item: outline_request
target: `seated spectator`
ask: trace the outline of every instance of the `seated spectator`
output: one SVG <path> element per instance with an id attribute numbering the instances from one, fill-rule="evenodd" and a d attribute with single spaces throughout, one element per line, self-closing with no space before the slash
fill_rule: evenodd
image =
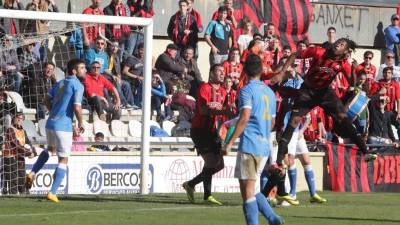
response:
<path id="1" fill-rule="evenodd" d="M 391 17 L 391 25 L 385 28 L 384 33 L 385 34 L 386 48 L 391 51 L 394 52 L 395 58 L 395 65 L 399 66 L 399 56 L 400 54 L 395 46 L 396 45 L 400 45 L 400 16 L 397 14 L 393 14 Z"/>
<path id="2" fill-rule="evenodd" d="M 95 60 L 101 64 L 100 72 L 102 75 L 107 68 L 108 70 L 109 64 L 109 58 L 105 50 L 106 50 L 106 41 L 100 37 L 97 37 L 95 41 L 95 47 L 90 48 L 86 50 L 84 54 L 84 58 L 86 63 L 87 70 L 90 71 L 90 67 Z"/>
<path id="3" fill-rule="evenodd" d="M 111 151 L 109 147 L 106 145 L 96 144 L 98 145 L 93 145 L 87 150 L 96 152 L 107 151 Z M 101 132 L 97 132 L 95 135 L 95 142 L 104 142 L 104 134 Z"/>
<path id="4" fill-rule="evenodd" d="M 163 81 L 166 86 L 167 90 L 167 94 L 171 94 L 173 92 L 172 88 L 173 88 L 172 82 L 178 79 L 181 75 L 182 74 L 187 73 L 187 68 L 178 61 L 176 57 L 177 53 L 179 49 L 175 44 L 170 44 L 166 46 L 166 51 L 160 55 L 157 59 L 155 64 L 155 68 L 158 70 Z"/>
<path id="5" fill-rule="evenodd" d="M 27 192 L 25 181 L 26 170 L 25 165 L 25 157 L 33 158 L 35 155 L 33 148 L 25 130 L 23 129 L 22 125 L 25 118 L 22 113 L 17 113 L 13 118 L 11 127 L 6 130 L 5 139 L 5 144 L 2 157 L 4 161 L 3 160 L 2 167 L 2 180 L 4 183 L 2 192 L 5 194 L 26 194 Z"/>
<path id="6" fill-rule="evenodd" d="M 126 81 L 121 79 L 121 63 L 119 57 L 118 58 L 119 53 L 119 49 L 118 42 L 112 42 L 109 46 L 108 52 L 109 58 L 109 66 L 104 72 L 108 80 L 113 83 L 116 88 L 117 89 L 120 96 L 121 100 L 122 107 L 126 108 L 130 108 L 134 107 L 134 97 L 129 82 Z"/>
<path id="7" fill-rule="evenodd" d="M 191 47 L 187 47 L 184 51 L 183 55 L 180 59 L 180 63 L 184 65 L 187 69 L 187 73 L 185 77 L 190 81 L 190 89 L 189 94 L 194 97 L 196 96 L 196 93 L 199 86 L 203 81 L 201 75 L 201 74 L 196 61 L 194 58 L 194 49 Z"/>
<path id="8" fill-rule="evenodd" d="M 120 98 L 117 89 L 113 86 L 111 82 L 107 80 L 104 76 L 100 74 L 100 67 L 101 69 L 100 62 L 94 61 L 91 66 L 91 71 L 86 77 L 83 82 L 85 89 L 86 98 L 88 99 L 89 104 L 97 113 L 100 119 L 104 121 L 118 120 L 121 114 L 120 103 Z M 111 100 L 111 98 L 106 99 L 104 91 L 107 91 L 112 93 L 114 97 L 114 104 Z M 108 116 L 108 120 L 105 113 L 106 112 Z"/>
<path id="9" fill-rule="evenodd" d="M 364 54 L 364 61 L 356 67 L 355 71 L 357 76 L 361 75 L 361 71 L 365 71 L 364 72 L 367 76 L 367 82 L 369 86 L 372 86 L 372 84 L 376 77 L 376 67 L 372 64 L 372 60 L 374 56 L 373 52 L 369 51 L 365 51 Z"/>
<path id="10" fill-rule="evenodd" d="M 12 36 L 8 35 L 4 35 L 2 42 L 2 51 L 0 51 L 0 56 L 1 78 L 1 82 L 2 86 L 8 89 L 16 92 L 20 92 L 22 83 L 22 74 L 19 73 L 21 68 L 18 58 L 17 52 L 13 46 Z"/>
<path id="11" fill-rule="evenodd" d="M 47 62 L 43 64 L 43 68 L 41 73 L 35 73 L 33 78 L 30 79 L 29 92 L 29 97 L 28 95 L 29 103 L 29 107 L 32 108 L 37 109 L 37 119 L 39 120 L 45 118 L 48 112 L 44 99 L 48 92 L 51 88 L 56 82 L 55 74 L 54 69 L 55 71 L 55 65 L 51 62 Z"/>
<path id="12" fill-rule="evenodd" d="M 251 40 L 253 40 L 253 24 L 251 21 L 247 21 L 244 25 L 243 31 L 244 31 L 238 38 L 238 45 L 240 53 L 240 55 L 242 54 L 245 49 L 247 49 L 248 46 Z"/>
<path id="13" fill-rule="evenodd" d="M 73 132 L 73 141 L 76 142 L 83 142 L 84 140 L 82 136 L 81 137 L 81 132 L 79 128 L 80 127 L 75 126 Z M 74 152 L 85 152 L 86 150 L 86 149 L 85 145 L 79 144 L 77 144 L 73 143 L 71 151 Z"/>
<path id="14" fill-rule="evenodd" d="M 8 34 L 15 37 L 20 30 L 20 21 L 19 19 L 9 18 L 1 18 L 0 23 L 0 31 L 3 33 Z M 24 6 L 23 5 L 20 1 L 10 0 L 5 0 L 2 6 L 0 6 L 0 9 L 20 10 L 24 10 Z M 14 5 L 16 2 L 16 6 Z"/>
<path id="15" fill-rule="evenodd" d="M 231 27 L 229 23 L 227 23 L 226 19 L 228 15 L 228 8 L 224 6 L 220 6 L 218 10 L 218 19 L 213 20 L 209 23 L 205 32 L 205 38 L 207 43 L 211 48 L 210 57 L 209 55 L 210 66 L 216 64 L 220 64 L 228 59 L 228 52 L 233 42 L 233 33 Z"/>
<path id="16" fill-rule="evenodd" d="M 397 148 L 397 144 L 393 132 L 391 125 L 391 113 L 386 110 L 386 105 L 389 100 L 387 96 L 379 95 L 379 94 L 372 97 L 369 105 L 370 117 L 370 125 L 368 131 L 368 144 L 388 144 L 395 143 Z"/>
<path id="17" fill-rule="evenodd" d="M 33 64 L 40 62 L 40 57 L 33 52 L 34 48 L 36 44 L 34 43 L 29 43 L 23 47 L 23 52 L 21 56 L 20 54 L 19 60 L 21 68 L 21 72 L 25 75 L 27 75 L 31 77 L 33 77 L 32 74 L 35 71 L 32 71 Z"/>
<path id="18" fill-rule="evenodd" d="M 105 35 L 107 39 L 117 41 L 122 51 L 120 53 L 120 60 L 122 61 L 123 54 L 125 49 L 127 48 L 126 44 L 125 44 L 129 37 L 131 29 L 130 29 L 129 25 L 106 24 L 105 29 Z M 106 7 L 103 9 L 104 15 L 113 16 L 121 16 L 123 17 L 130 16 L 129 8 L 121 1 L 123 0 L 111 0 L 110 4 Z"/>
<path id="19" fill-rule="evenodd" d="M 136 55 L 129 56 L 126 60 L 123 67 L 122 72 L 122 79 L 126 81 L 130 84 L 131 88 L 134 98 L 134 106 L 140 108 L 142 107 L 142 91 L 144 67 L 144 45 L 145 44 L 141 43 L 138 46 L 138 51 Z"/>
<path id="20" fill-rule="evenodd" d="M 380 65 L 377 77 L 376 78 L 377 82 L 378 81 L 383 78 L 383 69 L 387 67 L 392 67 L 393 69 L 393 75 L 392 79 L 396 80 L 396 81 L 400 82 L 400 67 L 395 65 L 395 61 L 394 58 L 395 56 L 393 52 L 389 50 L 387 51 L 386 51 L 383 57 L 384 57 L 384 63 Z"/>
<path id="21" fill-rule="evenodd" d="M 329 27 L 327 30 L 327 34 L 328 40 L 321 44 L 321 46 L 322 48 L 327 49 L 333 48 L 333 45 L 336 40 L 336 28 L 334 27 Z"/>
<path id="22" fill-rule="evenodd" d="M 2 112 L 2 115 L 0 119 L 0 147 L 2 143 L 3 145 L 4 137 L 4 131 L 11 126 L 12 119 L 17 111 L 17 108 L 15 103 L 11 101 L 12 102 L 7 102 L 8 96 L 9 98 L 7 91 L 4 90 L 4 87 L 0 87 L 0 112 Z"/>
<path id="23" fill-rule="evenodd" d="M 95 41 L 99 36 L 101 34 L 105 35 L 105 24 L 93 23 L 83 23 L 83 44 L 88 48 L 94 45 Z M 88 8 L 84 9 L 83 14 L 96 15 L 104 15 L 103 10 L 100 6 L 100 0 L 90 0 L 93 2 L 92 3 Z"/>
<path id="24" fill-rule="evenodd" d="M 182 54 L 184 49 L 190 46 L 194 51 L 197 45 L 198 39 L 198 28 L 196 18 L 188 12 L 188 6 L 189 4 L 187 0 L 179 0 L 178 4 L 179 6 L 179 11 L 174 14 L 170 19 L 167 29 L 168 36 L 179 49 L 179 54 Z"/>
<path id="25" fill-rule="evenodd" d="M 164 83 L 162 79 L 158 73 L 154 71 L 152 79 L 152 87 L 151 94 L 152 92 L 151 103 L 151 112 L 156 111 L 157 115 L 156 121 L 161 122 L 165 119 L 170 119 L 171 115 L 170 106 L 172 99 L 171 101 L 171 96 L 167 95 L 166 92 L 166 88 Z M 161 106 L 164 102 L 165 115 L 161 111 Z"/>

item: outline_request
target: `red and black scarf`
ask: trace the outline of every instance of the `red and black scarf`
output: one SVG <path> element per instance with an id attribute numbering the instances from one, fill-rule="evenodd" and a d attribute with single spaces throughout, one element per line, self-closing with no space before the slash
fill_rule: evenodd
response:
<path id="1" fill-rule="evenodd" d="M 130 27 L 127 25 L 113 25 L 112 28 L 112 33 L 115 40 L 119 40 L 123 37 L 121 36 L 128 37 L 130 32 Z M 126 9 L 124 5 L 122 4 L 120 4 L 115 6 L 115 15 L 118 16 L 127 16 L 126 13 Z"/>
<path id="2" fill-rule="evenodd" d="M 186 45 L 188 40 L 188 34 L 184 34 L 181 41 L 178 37 L 179 31 L 179 22 L 181 13 L 179 12 L 178 11 L 175 15 L 175 20 L 173 34 L 173 41 L 175 44 Z M 186 16 L 185 26 L 184 30 L 189 30 L 190 27 L 192 22 L 190 13 L 187 13 Z"/>

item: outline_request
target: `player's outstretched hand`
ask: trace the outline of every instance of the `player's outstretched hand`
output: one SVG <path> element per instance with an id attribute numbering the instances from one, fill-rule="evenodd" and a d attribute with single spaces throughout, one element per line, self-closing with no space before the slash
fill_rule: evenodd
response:
<path id="1" fill-rule="evenodd" d="M 285 176 L 286 172 L 286 169 L 281 165 L 280 167 L 279 165 L 275 163 L 276 164 L 272 164 L 269 168 L 269 172 L 271 176 L 280 177 L 278 178 L 283 178 Z"/>

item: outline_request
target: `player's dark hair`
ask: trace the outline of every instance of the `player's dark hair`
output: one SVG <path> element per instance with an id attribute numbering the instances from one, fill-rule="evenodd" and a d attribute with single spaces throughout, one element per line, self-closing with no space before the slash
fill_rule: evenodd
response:
<path id="1" fill-rule="evenodd" d="M 82 59 L 72 59 L 68 61 L 67 66 L 67 71 L 68 75 L 72 75 L 73 74 L 73 70 L 77 70 L 78 69 L 78 65 L 82 64 L 86 64 L 85 63 Z"/>
<path id="2" fill-rule="evenodd" d="M 350 50 L 355 51 L 356 47 L 357 49 L 357 44 L 352 40 L 348 38 L 342 37 L 344 38 L 340 38 L 336 41 L 335 42 L 333 46 L 335 46 L 336 43 L 345 42 L 347 43 L 347 48 Z"/>
<path id="3" fill-rule="evenodd" d="M 256 77 L 256 76 L 261 74 L 263 70 L 262 60 L 261 59 L 258 55 L 254 54 L 250 54 L 244 63 L 244 70 L 247 75 L 247 76 L 252 77 Z"/>

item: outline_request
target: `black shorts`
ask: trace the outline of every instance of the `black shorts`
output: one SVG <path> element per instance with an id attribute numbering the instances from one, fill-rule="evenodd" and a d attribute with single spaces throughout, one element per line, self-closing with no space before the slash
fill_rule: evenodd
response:
<path id="1" fill-rule="evenodd" d="M 299 94 L 297 98 L 295 98 L 292 112 L 292 116 L 299 116 L 301 117 L 305 115 L 309 112 L 314 108 L 318 106 L 324 109 L 325 113 L 331 116 L 337 121 L 339 114 L 346 114 L 346 110 L 341 101 L 337 96 L 333 89 L 329 88 L 318 90 L 316 90 L 309 88 L 304 83 L 299 91 Z"/>
<path id="2" fill-rule="evenodd" d="M 196 150 L 199 155 L 207 153 L 210 153 L 221 154 L 222 146 L 222 145 L 221 141 L 216 132 L 211 132 L 210 130 L 203 128 L 192 128 L 190 131 L 190 135 L 195 145 Z"/>

